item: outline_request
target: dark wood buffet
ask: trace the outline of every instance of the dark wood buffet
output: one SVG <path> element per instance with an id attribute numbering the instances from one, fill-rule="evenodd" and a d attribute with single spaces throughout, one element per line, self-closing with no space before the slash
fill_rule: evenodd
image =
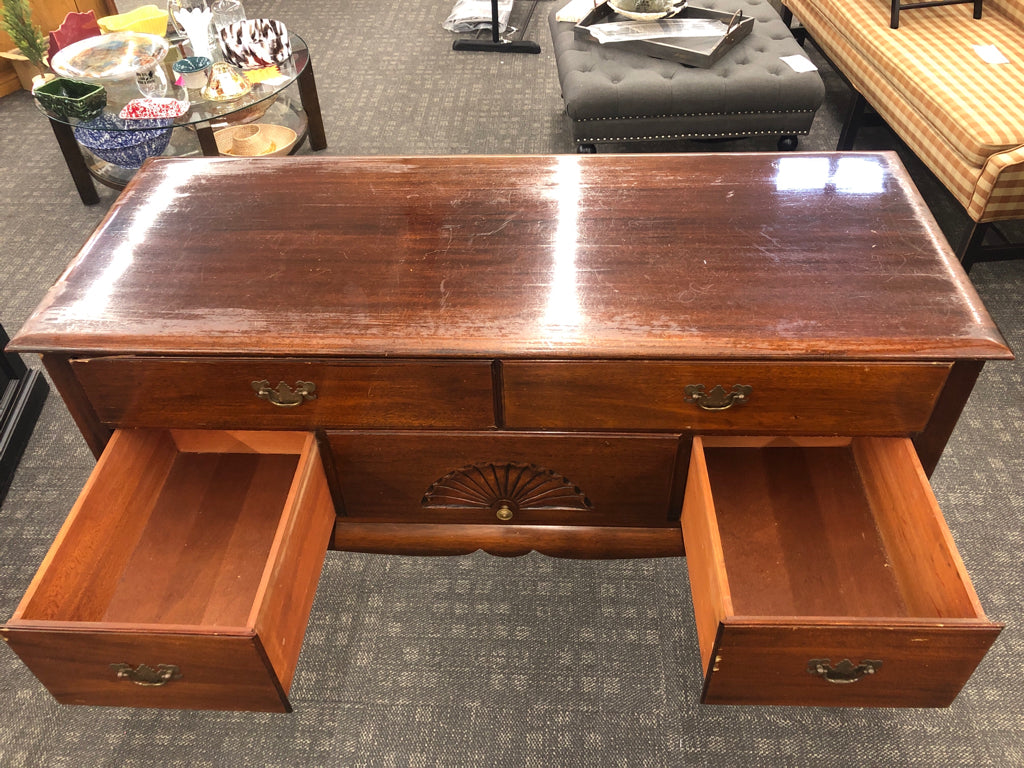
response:
<path id="1" fill-rule="evenodd" d="M 685 546 L 708 703 L 937 706 L 950 704 L 1001 629 L 985 616 L 927 479 L 939 459 L 985 361 L 1013 357 L 893 153 L 155 160 L 144 166 L 11 344 L 13 351 L 38 353 L 99 463 L 2 635 L 62 703 L 283 711 L 326 549 L 406 554 L 527 553 L 593 558 L 683 556 Z"/>

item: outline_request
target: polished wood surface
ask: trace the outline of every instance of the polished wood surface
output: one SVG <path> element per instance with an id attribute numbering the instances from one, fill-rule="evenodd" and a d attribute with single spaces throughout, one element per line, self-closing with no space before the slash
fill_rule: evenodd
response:
<path id="1" fill-rule="evenodd" d="M 1009 352 L 894 154 L 714 154 L 640 156 L 281 158 L 253 164 L 223 159 L 156 159 L 138 173 L 84 249 L 14 340 L 15 350 L 113 353 L 401 356 L 609 357 L 904 359 L 1008 358 Z"/>

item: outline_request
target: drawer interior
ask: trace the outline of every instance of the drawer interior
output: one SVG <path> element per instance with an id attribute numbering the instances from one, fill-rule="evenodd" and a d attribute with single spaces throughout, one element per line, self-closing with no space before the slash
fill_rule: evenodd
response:
<path id="1" fill-rule="evenodd" d="M 830 616 L 944 618 L 974 618 L 983 614 L 909 440 L 890 438 L 861 438 L 811 441 L 732 438 L 702 438 L 703 456 L 720 539 L 733 614 L 748 616 Z"/>
<path id="2" fill-rule="evenodd" d="M 834 706 L 947 706 L 955 697 L 1000 631 L 984 614 L 910 441 L 902 438 L 756 438 L 695 437 L 683 507 L 682 527 L 705 681 L 702 702 L 718 704 L 768 704 Z"/>
<path id="3" fill-rule="evenodd" d="M 282 523 L 298 479 L 297 471 L 307 436 L 299 433 L 132 430 L 116 432 L 13 620 L 19 621 L 100 622 L 109 625 L 191 625 L 204 627 L 250 627 L 276 546 L 280 543 Z"/>

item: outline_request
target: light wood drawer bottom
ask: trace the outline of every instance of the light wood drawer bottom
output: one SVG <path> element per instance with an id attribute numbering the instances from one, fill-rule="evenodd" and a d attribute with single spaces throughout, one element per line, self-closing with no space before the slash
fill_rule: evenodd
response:
<path id="1" fill-rule="evenodd" d="M 810 440 L 698 437 L 694 440 L 682 521 L 705 682 L 702 700 L 706 703 L 842 706 L 945 706 L 951 703 L 1002 628 L 986 619 L 910 441 L 896 437 Z"/>
<path id="2" fill-rule="evenodd" d="M 314 437 L 303 433 L 132 430 L 116 432 L 10 622 L 3 629 L 4 638 L 60 702 L 74 704 L 289 711 L 287 696 L 334 521 L 334 511 Z"/>

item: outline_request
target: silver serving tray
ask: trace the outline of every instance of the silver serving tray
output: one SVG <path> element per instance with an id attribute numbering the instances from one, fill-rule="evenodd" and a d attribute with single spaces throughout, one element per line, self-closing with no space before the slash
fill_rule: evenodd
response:
<path id="1" fill-rule="evenodd" d="M 724 37 L 706 38 L 663 38 L 605 43 L 604 45 L 645 54 L 657 58 L 697 67 L 706 68 L 711 66 L 736 44 L 750 34 L 755 20 L 751 17 L 736 18 L 732 27 Z M 618 14 L 605 2 L 593 10 L 575 26 L 574 32 L 577 39 L 587 40 L 600 45 L 589 29 L 592 25 L 617 21 L 632 21 Z M 727 25 L 734 20 L 735 13 L 719 11 L 687 5 L 677 13 L 666 17 L 666 19 L 696 18 L 720 20 Z"/>

